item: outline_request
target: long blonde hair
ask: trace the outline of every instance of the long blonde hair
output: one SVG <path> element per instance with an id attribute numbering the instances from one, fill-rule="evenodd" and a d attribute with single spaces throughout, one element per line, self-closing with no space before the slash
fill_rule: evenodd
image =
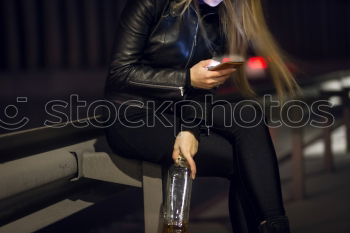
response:
<path id="1" fill-rule="evenodd" d="M 247 53 L 248 45 L 251 45 L 257 55 L 262 56 L 268 59 L 271 74 L 276 91 L 280 101 L 284 102 L 287 98 L 302 95 L 302 90 L 285 64 L 287 59 L 268 29 L 264 15 L 261 0 L 224 0 L 219 7 L 219 12 L 221 24 L 221 31 L 227 40 L 228 53 L 233 54 L 238 54 L 245 57 Z M 243 72 L 239 72 L 241 73 L 233 80 L 241 94 L 248 97 L 253 97 L 257 95 L 252 88 Z M 177 7 L 182 7 L 183 14 L 193 1 L 198 11 L 198 4 L 196 0 L 177 0 Z"/>

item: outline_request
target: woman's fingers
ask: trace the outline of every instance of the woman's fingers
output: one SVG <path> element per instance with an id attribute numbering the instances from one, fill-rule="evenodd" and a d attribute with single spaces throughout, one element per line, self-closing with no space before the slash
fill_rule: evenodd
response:
<path id="1" fill-rule="evenodd" d="M 183 156 L 185 158 L 189 165 L 191 170 L 191 175 L 192 179 L 194 179 L 196 174 L 196 165 L 193 159 L 193 156 L 197 153 L 198 147 L 198 142 L 194 135 L 191 132 L 187 131 L 182 131 L 177 135 L 173 149 L 172 158 L 176 164 L 178 161 L 179 156 Z"/>
<path id="2" fill-rule="evenodd" d="M 210 87 L 208 88 L 212 88 L 219 85 L 223 84 L 231 75 L 237 69 L 224 69 L 226 70 L 214 71 L 209 71 L 211 72 L 208 77 L 209 77 L 207 80 L 207 85 Z"/>
<path id="3" fill-rule="evenodd" d="M 208 60 L 203 60 L 200 62 L 199 63 L 201 67 L 205 68 L 210 65 L 213 61 L 212 59 L 206 59 Z"/>
<path id="4" fill-rule="evenodd" d="M 177 165 L 177 160 L 180 155 L 182 154 L 184 158 L 185 158 L 189 165 L 191 170 L 191 175 L 192 179 L 195 179 L 196 173 L 196 165 L 193 159 L 193 158 L 189 152 L 187 153 L 181 153 L 180 149 L 178 148 L 174 148 L 172 155 L 172 158 Z"/>
<path id="5" fill-rule="evenodd" d="M 217 77 L 229 75 L 236 71 L 236 69 L 232 68 L 228 69 L 226 69 L 215 71 L 208 71 L 209 73 L 209 77 L 212 78 L 217 78 Z"/>
<path id="6" fill-rule="evenodd" d="M 191 175 L 192 179 L 195 179 L 196 173 L 196 165 L 193 159 L 193 158 L 189 152 L 184 152 L 186 153 L 182 153 L 185 158 L 187 161 L 190 167 L 191 171 Z"/>
<path id="7" fill-rule="evenodd" d="M 192 155 L 196 155 L 198 151 L 198 142 L 194 144 L 191 148 L 191 150 L 190 150 Z"/>
<path id="8" fill-rule="evenodd" d="M 216 71 L 211 71 L 207 69 L 207 67 L 214 63 L 215 63 L 215 61 L 211 59 L 207 59 L 209 60 L 204 60 L 191 67 L 190 72 L 190 77 L 191 85 L 198 88 L 209 89 L 210 89 L 219 84 L 215 79 L 220 77 L 224 77 L 228 78 L 229 75 L 236 71 L 236 70 L 237 69 L 233 68 L 224 69 Z"/>
<path id="9" fill-rule="evenodd" d="M 226 76 L 216 77 L 218 78 L 214 78 L 212 79 L 216 82 L 222 83 L 226 81 L 230 76 L 231 75 L 224 75 Z"/>
<path id="10" fill-rule="evenodd" d="M 223 76 L 215 78 L 208 79 L 207 84 L 208 87 L 211 88 L 212 88 L 219 85 L 223 84 L 230 76 L 231 75 L 225 75 L 227 76 Z"/>
<path id="11" fill-rule="evenodd" d="M 179 157 L 181 153 L 179 148 L 174 148 L 172 155 L 172 158 L 174 161 L 175 164 L 177 162 L 177 158 Z"/>

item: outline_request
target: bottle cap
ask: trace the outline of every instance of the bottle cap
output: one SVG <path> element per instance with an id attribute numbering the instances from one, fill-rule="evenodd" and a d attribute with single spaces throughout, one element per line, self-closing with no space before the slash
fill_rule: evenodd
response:
<path id="1" fill-rule="evenodd" d="M 181 155 L 179 155 L 176 161 L 176 165 L 178 166 L 190 168 L 190 167 L 186 159 L 186 158 Z"/>

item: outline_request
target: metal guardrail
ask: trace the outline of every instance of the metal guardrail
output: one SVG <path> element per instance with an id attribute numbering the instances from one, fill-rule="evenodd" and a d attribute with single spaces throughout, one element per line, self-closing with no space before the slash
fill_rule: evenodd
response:
<path id="1" fill-rule="evenodd" d="M 24 157 L 46 151 L 84 141 L 103 134 L 103 130 L 99 128 L 93 127 L 93 125 L 97 125 L 99 120 L 103 118 L 102 114 L 95 117 L 89 117 L 64 123 L 56 124 L 49 126 L 45 126 L 26 130 L 13 132 L 0 135 L 0 162 L 4 162 L 13 160 L 17 158 Z M 87 121 L 91 123 L 88 127 L 78 128 L 74 126 L 82 121 Z"/>
<path id="2" fill-rule="evenodd" d="M 20 199 L 22 203 L 24 198 L 30 198 L 29 203 L 36 198 L 26 194 L 31 192 L 44 198 L 42 193 L 38 194 L 35 190 L 48 186 L 59 187 L 61 191 L 63 184 L 67 185 L 78 176 L 78 163 L 76 155 L 70 152 L 78 150 L 82 148 L 93 151 L 94 138 L 103 134 L 103 130 L 90 127 L 80 129 L 72 126 L 79 121 L 72 121 L 65 124 L 59 124 L 26 130 L 0 135 L 0 199 L 0 217 L 0 224 L 21 209 L 20 205 L 16 204 Z M 97 116 L 96 118 L 92 117 L 78 120 L 87 120 L 95 122 L 103 116 Z M 28 204 L 25 201 L 23 208 Z M 7 204 L 12 203 L 11 208 Z"/>

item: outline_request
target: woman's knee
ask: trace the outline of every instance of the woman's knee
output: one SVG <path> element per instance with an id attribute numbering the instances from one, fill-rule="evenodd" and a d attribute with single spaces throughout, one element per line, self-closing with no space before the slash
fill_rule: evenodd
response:
<path id="1" fill-rule="evenodd" d="M 202 136 L 199 145 L 198 152 L 194 158 L 197 166 L 197 171 L 199 176 L 214 176 L 221 177 L 229 179 L 233 176 L 234 170 L 234 146 L 230 140 L 221 135 L 215 131 L 208 136 Z"/>
<path id="2" fill-rule="evenodd" d="M 232 127 L 248 128 L 252 128 L 266 124 L 266 118 L 264 113 L 263 108 L 260 104 L 251 100 L 244 100 L 234 103 L 230 103 L 228 102 L 221 105 L 216 105 L 212 110 L 212 123 L 214 128 L 221 128 L 228 129 Z"/>
<path id="3" fill-rule="evenodd" d="M 262 107 L 260 104 L 247 100 L 243 101 L 241 101 L 237 103 L 233 104 L 232 108 L 233 110 L 233 120 L 234 125 L 236 125 L 242 128 L 253 128 L 259 126 L 260 126 L 266 123 L 265 115 Z"/>

